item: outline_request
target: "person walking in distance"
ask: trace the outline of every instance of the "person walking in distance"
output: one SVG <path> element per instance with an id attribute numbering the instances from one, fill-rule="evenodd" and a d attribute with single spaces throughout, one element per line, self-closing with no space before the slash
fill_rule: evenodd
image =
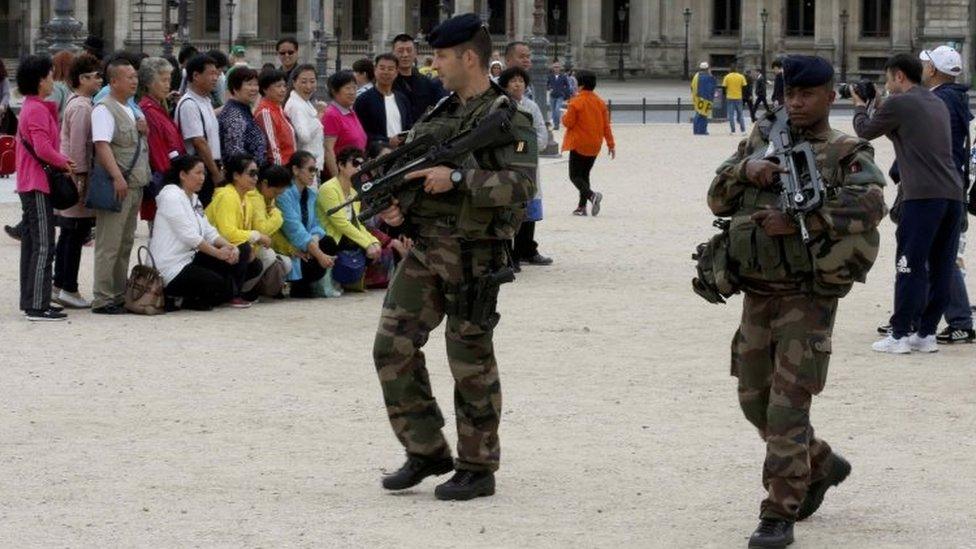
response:
<path id="1" fill-rule="evenodd" d="M 572 215 L 587 216 L 587 202 L 591 203 L 591 215 L 596 216 L 601 212 L 602 193 L 591 191 L 590 173 L 605 139 L 611 159 L 615 159 L 615 143 L 612 131 L 609 110 L 603 99 L 594 92 L 596 85 L 596 75 L 589 71 L 579 71 L 578 78 L 580 89 L 579 95 L 570 101 L 562 120 L 566 129 L 561 150 L 570 152 L 569 165 L 569 177 L 579 192 L 578 206 Z"/>
<path id="2" fill-rule="evenodd" d="M 738 122 L 742 132 L 745 133 L 745 126 L 743 112 L 743 106 L 744 90 L 748 84 L 745 77 L 741 73 L 737 72 L 736 67 L 732 66 L 729 73 L 723 78 L 722 85 L 726 91 L 726 97 L 729 113 L 729 122 L 732 134 L 735 134 L 736 128 L 736 122 Z"/>

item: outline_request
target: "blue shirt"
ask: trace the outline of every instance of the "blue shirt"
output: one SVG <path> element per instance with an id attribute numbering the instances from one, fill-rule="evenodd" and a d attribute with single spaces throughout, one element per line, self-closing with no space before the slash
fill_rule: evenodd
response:
<path id="1" fill-rule="evenodd" d="M 294 183 L 276 199 L 276 205 L 281 210 L 283 218 L 283 224 L 280 230 L 291 245 L 304 252 L 314 237 L 321 239 L 325 237 L 326 233 L 319 223 L 316 213 L 317 190 L 308 186 L 304 191 L 299 191 L 298 186 Z M 301 268 L 301 261 L 292 261 L 292 270 L 287 280 L 298 280 L 302 279 Z"/>
<path id="2" fill-rule="evenodd" d="M 133 111 L 137 119 L 145 119 L 145 116 L 143 112 L 136 102 L 134 96 L 129 98 L 127 104 Z M 110 94 L 110 87 L 106 84 L 93 98 L 93 104 L 99 104 L 97 103 Z"/>

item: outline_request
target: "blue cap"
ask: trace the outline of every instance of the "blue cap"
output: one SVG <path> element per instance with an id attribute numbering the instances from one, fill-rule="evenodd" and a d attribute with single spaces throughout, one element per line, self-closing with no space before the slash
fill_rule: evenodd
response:
<path id="1" fill-rule="evenodd" d="M 431 47 L 440 49 L 453 47 L 471 40 L 477 32 L 484 27 L 483 23 L 479 17 L 473 13 L 465 13 L 446 20 L 430 31 L 427 37 L 427 42 Z"/>
<path id="2" fill-rule="evenodd" d="M 782 60 L 782 64 L 785 86 L 794 87 L 816 87 L 826 85 L 833 79 L 834 71 L 832 64 L 823 58 L 815 56 L 789 55 Z"/>

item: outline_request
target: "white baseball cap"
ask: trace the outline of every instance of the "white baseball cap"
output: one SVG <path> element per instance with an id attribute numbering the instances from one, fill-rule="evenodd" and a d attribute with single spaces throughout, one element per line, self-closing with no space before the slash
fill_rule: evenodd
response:
<path id="1" fill-rule="evenodd" d="M 952 76 L 958 76 L 963 72 L 961 55 L 954 49 L 948 46 L 943 45 L 938 47 L 933 50 L 924 50 L 919 54 L 919 58 L 923 61 L 927 61 L 931 62 L 937 71 Z"/>
<path id="2" fill-rule="evenodd" d="M 699 66 L 699 69 L 709 69 L 709 64 L 706 62 L 701 62 Z"/>

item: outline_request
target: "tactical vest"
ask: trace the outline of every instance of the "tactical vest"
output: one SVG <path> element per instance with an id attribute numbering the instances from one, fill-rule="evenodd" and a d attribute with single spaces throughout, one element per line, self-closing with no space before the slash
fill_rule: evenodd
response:
<path id="1" fill-rule="evenodd" d="M 408 207 L 410 221 L 422 236 L 447 236 L 468 239 L 510 239 L 514 237 L 525 215 L 525 205 L 517 205 L 487 208 L 473 206 L 467 193 L 452 191 L 434 195 L 419 192 Z M 490 91 L 464 105 L 438 105 L 412 130 L 410 140 L 422 135 L 433 135 L 439 143 L 473 127 L 496 106 L 496 101 L 503 93 L 494 87 Z M 507 167 L 497 159 L 492 150 L 487 149 L 453 159 L 451 163 L 463 170 L 470 169 L 501 170 Z M 455 101 L 453 95 L 443 102 Z"/>
<path id="2" fill-rule="evenodd" d="M 880 238 L 876 227 L 858 234 L 834 238 L 826 230 L 816 234 L 808 245 L 804 244 L 799 234 L 783 236 L 770 236 L 749 217 L 754 213 L 765 208 L 779 209 L 780 205 L 779 193 L 748 186 L 742 195 L 740 207 L 732 217 L 729 233 L 728 253 L 730 266 L 748 287 L 750 280 L 762 283 L 795 285 L 805 292 L 812 292 L 819 295 L 840 297 L 847 294 L 854 282 L 864 282 L 868 271 L 877 257 Z M 843 183 L 859 183 L 859 175 L 869 181 L 884 184 L 879 172 L 866 170 L 860 174 L 844 174 L 840 162 L 868 145 L 858 139 L 834 130 L 826 142 L 816 147 L 818 168 L 825 181 L 826 193 L 825 204 L 834 199 Z"/>

